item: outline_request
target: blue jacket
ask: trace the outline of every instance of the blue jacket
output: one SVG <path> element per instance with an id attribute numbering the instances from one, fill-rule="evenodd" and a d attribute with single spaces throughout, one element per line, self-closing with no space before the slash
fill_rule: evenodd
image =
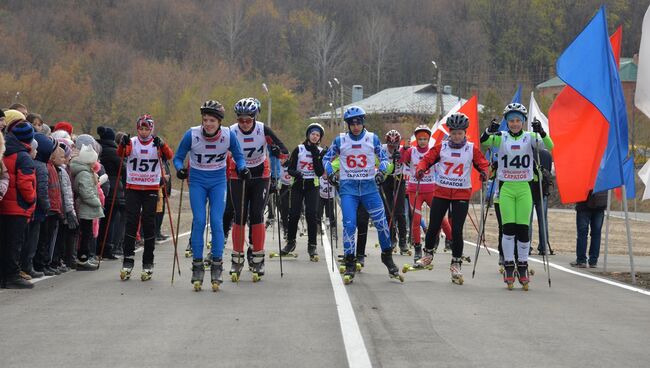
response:
<path id="1" fill-rule="evenodd" d="M 341 180 L 340 185 L 338 190 L 340 195 L 363 195 L 376 192 L 378 191 L 374 178 L 364 180 Z M 341 142 L 340 136 L 337 136 L 332 143 L 328 151 L 323 159 L 323 164 L 328 176 L 334 173 L 334 169 L 331 162 L 339 155 Z M 374 144 L 374 152 L 379 161 L 378 170 L 385 174 L 387 172 L 389 161 L 386 153 L 382 148 L 380 140 L 378 136 L 374 134 L 373 146 Z M 357 141 L 362 140 L 367 131 L 365 129 L 357 136 L 347 133 L 352 140 Z"/>

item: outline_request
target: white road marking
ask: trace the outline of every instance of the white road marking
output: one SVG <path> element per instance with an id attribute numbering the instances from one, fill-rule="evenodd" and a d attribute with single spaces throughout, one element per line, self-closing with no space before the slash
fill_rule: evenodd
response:
<path id="1" fill-rule="evenodd" d="M 322 240 L 327 266 L 327 270 L 329 274 L 337 306 L 341 330 L 344 342 L 349 367 L 372 367 L 366 347 L 362 336 L 348 295 L 337 267 L 332 272 L 332 262 L 335 262 L 331 251 L 329 238 L 324 234 Z M 325 223 L 321 226 L 325 227 Z"/>
<path id="2" fill-rule="evenodd" d="M 590 274 L 576 271 L 567 268 L 554 263 L 549 262 L 550 266 L 558 270 L 571 274 L 590 279 L 595 281 L 614 286 L 628 290 L 640 293 L 644 295 L 650 296 L 650 291 L 608 279 Z M 529 257 L 529 260 L 543 265 L 543 261 L 539 259 L 533 257 Z M 477 244 L 466 240 L 465 243 L 469 244 L 475 247 Z M 498 254 L 498 250 L 488 247 L 489 250 Z"/>

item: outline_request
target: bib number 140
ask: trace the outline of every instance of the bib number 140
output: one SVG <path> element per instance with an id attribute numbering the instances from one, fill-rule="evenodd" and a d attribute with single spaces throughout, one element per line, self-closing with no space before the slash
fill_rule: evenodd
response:
<path id="1" fill-rule="evenodd" d="M 508 155 L 504 155 L 500 158 L 503 162 L 503 166 L 504 168 L 513 167 L 517 169 L 524 168 L 524 169 L 529 167 L 530 165 L 530 156 L 528 155 L 516 155 L 510 160 L 508 160 Z"/>

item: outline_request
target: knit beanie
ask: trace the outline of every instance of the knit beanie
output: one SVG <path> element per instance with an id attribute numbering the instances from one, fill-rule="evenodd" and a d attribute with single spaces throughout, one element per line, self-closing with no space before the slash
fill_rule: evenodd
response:
<path id="1" fill-rule="evenodd" d="M 96 162 L 97 162 L 98 156 L 94 149 L 89 145 L 83 144 L 85 145 L 82 145 L 78 156 L 76 160 L 82 163 L 87 164 L 92 164 Z"/>
<path id="2" fill-rule="evenodd" d="M 113 129 L 109 127 L 107 127 L 99 126 L 97 129 L 97 133 L 102 140 L 109 140 L 114 141 L 115 139 L 115 133 Z"/>
<path id="3" fill-rule="evenodd" d="M 10 131 L 18 140 L 29 145 L 32 141 L 34 136 L 34 132 L 33 127 L 29 123 L 25 121 L 21 121 L 14 125 Z"/>
<path id="4" fill-rule="evenodd" d="M 60 121 L 62 122 L 58 122 L 54 127 L 54 131 L 62 130 L 67 132 L 70 136 L 73 134 L 73 127 L 71 123 L 64 121 Z"/>
<path id="5" fill-rule="evenodd" d="M 26 120 L 25 116 L 19 111 L 10 109 L 4 112 L 5 116 L 5 122 L 7 126 L 7 131 L 11 131 L 13 129 L 13 125 L 17 124 L 19 122 Z"/>

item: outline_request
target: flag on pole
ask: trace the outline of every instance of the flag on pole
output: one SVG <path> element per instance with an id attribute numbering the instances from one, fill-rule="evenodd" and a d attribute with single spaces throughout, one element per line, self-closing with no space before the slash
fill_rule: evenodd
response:
<path id="1" fill-rule="evenodd" d="M 540 121 L 542 126 L 543 130 L 550 133 L 548 122 L 548 118 L 543 114 L 536 101 L 534 97 L 534 92 L 531 91 L 530 102 L 528 116 L 528 131 L 533 131 L 532 127 L 531 122 L 536 119 Z"/>
<path id="2" fill-rule="evenodd" d="M 642 200 L 645 200 L 650 199 L 650 185 L 649 187 L 650 179 L 650 160 L 648 160 L 644 165 L 640 171 L 639 170 L 638 175 L 645 187 L 645 189 L 643 195 Z"/>
<path id="3" fill-rule="evenodd" d="M 431 129 L 432 131 L 432 139 L 434 144 L 441 141 L 448 136 L 448 132 L 445 127 L 445 124 L 448 117 L 457 112 L 463 104 L 460 99 L 447 113 L 447 114 L 434 124 Z"/>
<path id="4" fill-rule="evenodd" d="M 638 63 L 637 80 L 635 95 L 635 106 L 648 117 L 650 117 L 650 6 L 645 14 L 643 21 Z"/>
<path id="5" fill-rule="evenodd" d="M 563 203 L 579 202 L 585 200 L 596 182 L 597 174 L 601 171 L 609 173 L 605 177 L 601 176 L 599 191 L 623 185 L 623 160 L 627 154 L 627 130 L 620 127 L 620 106 L 624 114 L 625 108 L 618 72 L 607 33 L 605 8 L 601 7 L 599 11 L 582 31 L 561 55 L 557 62 L 558 75 L 567 85 L 558 96 L 549 111 L 549 127 L 554 143 L 554 159 L 560 196 Z M 625 131 L 625 141 L 622 143 L 623 135 L 621 131 Z M 609 154 L 604 156 L 606 149 Z"/>
<path id="6" fill-rule="evenodd" d="M 467 132 L 467 141 L 473 143 L 475 147 L 480 147 L 479 125 L 478 104 L 477 96 L 472 96 L 469 100 L 458 109 L 458 111 L 466 115 L 470 122 Z M 474 168 L 471 175 L 472 187 L 472 193 L 473 193 L 481 189 L 482 184 L 480 180 L 479 172 Z"/>

